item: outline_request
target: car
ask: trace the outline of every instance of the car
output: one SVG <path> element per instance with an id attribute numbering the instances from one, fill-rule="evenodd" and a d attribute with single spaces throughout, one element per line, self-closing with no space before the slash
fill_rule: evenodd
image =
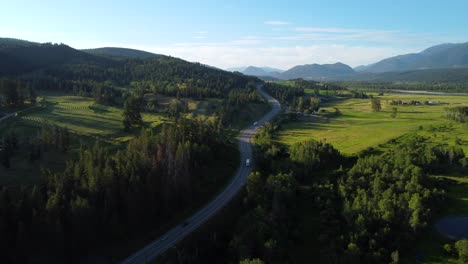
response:
<path id="1" fill-rule="evenodd" d="M 255 127 L 258 123 L 259 122 L 254 122 L 253 124 Z"/>
<path id="2" fill-rule="evenodd" d="M 250 160 L 251 159 L 247 158 L 245 164 L 246 167 L 249 167 L 250 165 Z"/>

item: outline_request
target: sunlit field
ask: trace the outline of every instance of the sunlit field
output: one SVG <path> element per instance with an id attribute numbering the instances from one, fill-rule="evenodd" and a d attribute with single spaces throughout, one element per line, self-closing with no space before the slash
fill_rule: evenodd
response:
<path id="1" fill-rule="evenodd" d="M 299 121 L 285 124 L 279 134 L 278 141 L 288 144 L 309 139 L 322 140 L 332 144 L 342 152 L 346 154 L 353 154 L 370 147 L 375 147 L 392 139 L 413 131 L 424 136 L 431 136 L 431 140 L 443 143 L 454 144 L 457 137 L 462 144 L 464 149 L 468 153 L 468 126 L 447 120 L 444 116 L 446 107 L 452 107 L 464 105 L 468 105 L 468 97 L 460 96 L 409 95 L 397 94 L 389 94 L 380 97 L 383 109 L 379 112 L 372 112 L 370 99 L 340 99 L 324 104 L 323 108 L 328 113 L 311 116 L 305 116 Z M 415 101 L 425 102 L 430 100 L 438 105 L 390 105 L 392 100 L 400 100 L 404 102 Z M 397 114 L 395 118 L 391 118 L 392 108 L 397 108 Z M 338 108 L 341 114 L 337 115 L 329 114 L 335 112 L 334 108 Z"/>

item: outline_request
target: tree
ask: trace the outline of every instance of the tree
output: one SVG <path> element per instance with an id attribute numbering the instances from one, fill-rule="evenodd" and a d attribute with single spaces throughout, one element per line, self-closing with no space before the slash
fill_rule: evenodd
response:
<path id="1" fill-rule="evenodd" d="M 390 118 L 396 118 L 398 113 L 398 109 L 395 107 L 393 107 L 392 110 L 392 112 L 390 116 L 392 117 Z"/>
<path id="2" fill-rule="evenodd" d="M 379 98 L 373 97 L 371 100 L 372 106 L 372 110 L 375 112 L 380 112 L 381 110 L 381 102 Z"/>
<path id="3" fill-rule="evenodd" d="M 462 263 L 467 263 L 468 261 L 468 240 L 460 240 L 455 243 L 455 249 L 457 250 L 459 257 L 459 261 Z"/>
<path id="4" fill-rule="evenodd" d="M 129 130 L 132 126 L 137 125 L 135 126 L 140 126 L 144 123 L 143 122 L 141 114 L 141 108 L 142 98 L 132 96 L 127 99 L 127 100 L 124 105 L 123 120 L 124 129 Z"/>

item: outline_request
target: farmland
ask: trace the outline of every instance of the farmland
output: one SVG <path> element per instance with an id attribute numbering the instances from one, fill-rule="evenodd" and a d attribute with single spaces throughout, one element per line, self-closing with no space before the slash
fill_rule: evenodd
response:
<path id="1" fill-rule="evenodd" d="M 466 125 L 449 121 L 444 118 L 445 108 L 464 105 L 468 105 L 468 97 L 455 96 L 416 95 L 400 94 L 389 94 L 378 97 L 382 104 L 382 111 L 373 113 L 369 99 L 352 99 L 338 98 L 332 101 L 324 103 L 322 107 L 326 112 L 322 114 L 302 117 L 299 121 L 284 124 L 278 136 L 278 141 L 289 145 L 295 142 L 311 139 L 322 140 L 332 144 L 344 154 L 354 154 L 370 147 L 376 147 L 390 140 L 412 132 L 428 137 L 434 142 L 454 144 L 456 139 L 461 143 L 465 151 L 468 152 L 468 134 Z M 429 101 L 437 102 L 437 105 L 391 105 L 392 100 L 411 101 L 418 101 L 422 102 Z M 397 108 L 397 114 L 396 118 L 391 117 L 392 108 Z M 334 115 L 335 108 L 339 109 L 340 114 Z"/>

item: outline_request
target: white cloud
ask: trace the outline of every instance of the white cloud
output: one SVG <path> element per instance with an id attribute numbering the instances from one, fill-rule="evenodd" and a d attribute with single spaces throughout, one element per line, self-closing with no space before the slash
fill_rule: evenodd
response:
<path id="1" fill-rule="evenodd" d="M 275 20 L 271 20 L 269 21 L 264 21 L 264 24 L 278 26 L 289 25 L 292 23 L 285 21 L 279 21 Z"/>

